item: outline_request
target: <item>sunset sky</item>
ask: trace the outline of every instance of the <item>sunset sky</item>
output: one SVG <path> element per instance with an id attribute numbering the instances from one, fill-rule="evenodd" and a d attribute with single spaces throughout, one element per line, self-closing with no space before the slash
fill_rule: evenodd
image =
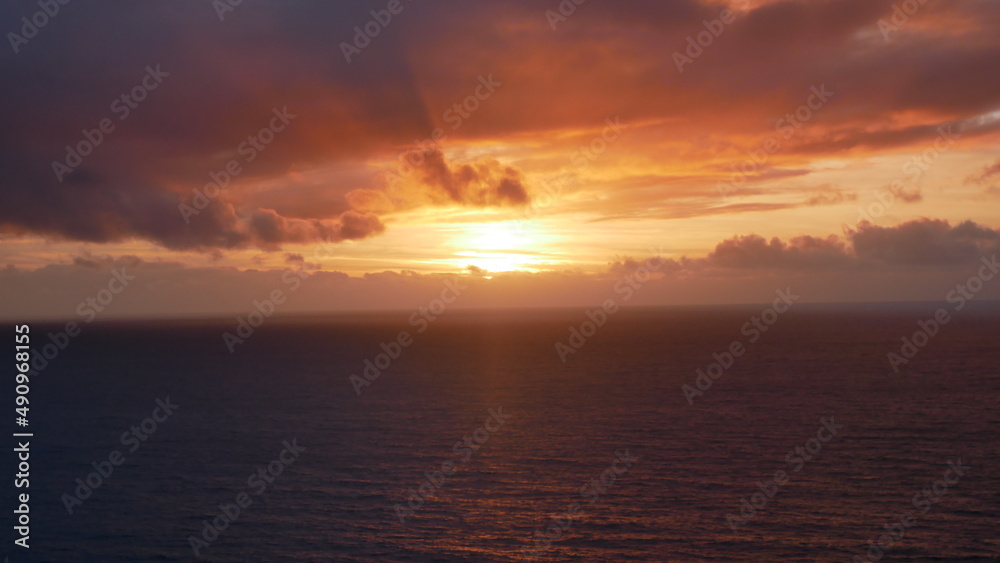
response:
<path id="1" fill-rule="evenodd" d="M 288 311 L 406 308 L 440 291 L 444 279 L 460 276 L 472 286 L 461 306 L 594 306 L 641 260 L 659 254 L 669 262 L 636 296 L 634 304 L 764 303 L 778 287 L 801 288 L 804 301 L 939 301 L 1000 248 L 1000 35 L 1000 3 L 990 0 L 818 0 L 479 2 L 287 2 L 247 0 L 238 5 L 201 0 L 163 3 L 70 2 L 31 34 L 36 2 L 7 2 L 0 9 L 9 44 L 0 59 L 4 78 L 0 134 L 0 302 L 5 315 L 73 316 L 77 303 L 105 285 L 114 268 L 126 267 L 137 279 L 114 306 L 115 314 L 203 314 L 242 309 L 284 283 L 279 278 L 287 268 L 309 272 Z M 226 175 L 232 179 L 217 192 L 205 185 Z M 992 285 L 981 298 L 1000 297 Z"/>

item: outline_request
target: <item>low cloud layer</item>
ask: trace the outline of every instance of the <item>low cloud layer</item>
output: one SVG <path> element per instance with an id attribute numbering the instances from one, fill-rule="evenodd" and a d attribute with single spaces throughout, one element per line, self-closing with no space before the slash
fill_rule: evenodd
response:
<path id="1" fill-rule="evenodd" d="M 968 221 L 952 226 L 946 221 L 925 218 L 890 227 L 863 222 L 845 239 L 834 235 L 823 238 L 800 236 L 786 242 L 775 238 L 768 240 L 758 235 L 738 236 L 722 242 L 704 259 L 694 260 L 682 259 L 678 264 L 690 267 L 730 269 L 758 269 L 770 271 L 793 270 L 818 272 L 831 271 L 880 271 L 902 266 L 955 267 L 976 263 L 980 258 L 1000 252 L 1000 231 Z"/>
<path id="2" fill-rule="evenodd" d="M 467 275 L 423 274 L 407 271 L 389 271 L 356 277 L 339 272 L 319 271 L 301 255 L 287 254 L 287 270 L 238 270 L 233 268 L 191 267 L 172 262 L 152 262 L 132 256 L 114 258 L 86 255 L 31 271 L 8 266 L 0 271 L 0 308 L 6 316 L 73 318 L 78 304 L 107 286 L 116 269 L 136 278 L 107 308 L 107 316 L 191 316 L 234 315 L 251 311 L 254 301 L 266 298 L 274 289 L 285 289 L 291 297 L 279 313 L 313 313 L 364 310 L 414 310 L 439 294 L 446 281 L 469 285 L 456 308 L 505 307 L 592 307 L 612 295 L 617 281 L 634 274 L 646 259 L 620 258 L 598 274 L 564 271 L 492 273 L 472 267 Z M 750 235 L 722 241 L 708 257 L 667 259 L 636 295 L 632 305 L 763 302 L 771 297 L 775 288 L 790 286 L 801 292 L 805 302 L 854 301 L 937 301 L 983 268 L 983 261 L 1000 255 L 1000 231 L 968 222 L 953 226 L 945 222 L 926 219 L 887 228 L 863 223 L 851 239 L 800 237 L 787 242 Z M 1000 299 L 1000 280 L 986 285 L 978 300 Z"/>

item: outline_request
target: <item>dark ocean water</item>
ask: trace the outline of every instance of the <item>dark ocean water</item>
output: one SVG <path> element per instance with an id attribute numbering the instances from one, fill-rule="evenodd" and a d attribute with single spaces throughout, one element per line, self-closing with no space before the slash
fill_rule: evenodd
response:
<path id="1" fill-rule="evenodd" d="M 995 561 L 1000 551 L 1000 342 L 997 310 L 963 310 L 896 376 L 885 357 L 937 307 L 932 305 L 847 311 L 802 305 L 785 314 L 752 345 L 740 327 L 761 308 L 620 311 L 563 364 L 553 346 L 585 318 L 582 311 L 483 313 L 449 311 L 418 335 L 406 313 L 270 320 L 230 355 L 220 337 L 235 321 L 105 322 L 90 324 L 31 383 L 31 551 L 4 546 L 11 561 L 159 562 L 197 560 L 188 541 L 243 492 L 251 502 L 199 556 L 198 561 L 518 561 L 536 547 L 536 561 L 852 561 L 908 512 L 915 520 L 878 561 Z M 415 341 L 358 397 L 349 379 L 404 329 Z M 747 351 L 689 406 L 681 389 L 737 339 Z M 133 453 L 119 438 L 166 398 L 180 406 Z M 125 459 L 69 516 L 63 498 L 115 450 Z M 451 459 L 455 471 L 401 523 L 396 512 L 431 473 Z M 290 459 L 263 492 L 248 483 L 248 476 L 272 462 L 292 442 L 306 449 Z M 5 441 L 4 522 L 11 531 L 12 457 Z M 767 503 L 733 532 L 726 515 L 740 515 L 741 500 Z M 958 459 L 967 468 L 945 491 L 930 489 Z M 770 497 L 753 494 L 779 470 L 788 478 Z M 824 416 L 843 427 L 825 443 L 816 440 Z M 785 458 L 796 446 L 819 448 L 809 461 Z M 475 451 L 454 447 L 464 437 L 486 439 Z M 32 324 L 37 343 L 52 327 Z M 602 492 L 588 483 L 603 475 L 609 484 Z M 491 408 L 506 417 L 502 425 L 488 420 Z M 535 544 L 536 531 L 558 539 Z M 615 464 L 616 452 L 631 460 Z"/>

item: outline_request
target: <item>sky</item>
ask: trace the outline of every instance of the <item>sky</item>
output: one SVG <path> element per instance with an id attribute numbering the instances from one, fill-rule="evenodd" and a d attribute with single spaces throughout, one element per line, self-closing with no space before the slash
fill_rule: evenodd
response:
<path id="1" fill-rule="evenodd" d="M 661 266 L 633 284 L 629 305 L 767 303 L 777 289 L 792 287 L 810 302 L 943 301 L 956 285 L 978 275 L 1000 246 L 1000 32 L 1000 4 L 992 0 L 754 0 L 422 2 L 418 0 L 361 2 L 184 0 L 164 3 L 6 1 L 0 13 L 7 44 L 0 52 L 4 82 L 0 97 L 0 316 L 74 317 L 79 303 L 106 287 L 121 269 L 134 277 L 106 308 L 109 314 L 163 316 L 244 311 L 277 289 L 288 293 L 287 312 L 409 308 L 439 294 L 449 281 L 469 286 L 455 307 L 595 306 L 646 263 Z M 1000 291 L 987 282 L 978 299 L 997 299 Z"/>

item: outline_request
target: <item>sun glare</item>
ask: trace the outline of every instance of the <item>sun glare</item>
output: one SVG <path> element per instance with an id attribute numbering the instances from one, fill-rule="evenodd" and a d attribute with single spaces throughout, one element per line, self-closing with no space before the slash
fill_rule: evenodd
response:
<path id="1" fill-rule="evenodd" d="M 470 224 L 457 229 L 448 244 L 458 257 L 451 261 L 460 268 L 473 266 L 494 272 L 519 271 L 531 271 L 544 261 L 540 259 L 542 238 L 526 221 L 506 221 L 501 222 Z"/>

